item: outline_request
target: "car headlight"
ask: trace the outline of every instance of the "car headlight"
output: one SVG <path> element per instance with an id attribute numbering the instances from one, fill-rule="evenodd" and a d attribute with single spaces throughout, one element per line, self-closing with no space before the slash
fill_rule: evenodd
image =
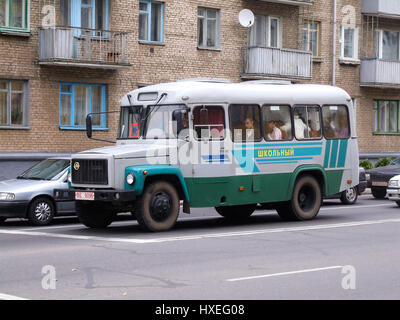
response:
<path id="1" fill-rule="evenodd" d="M 133 173 L 129 173 L 126 177 L 126 181 L 129 185 L 133 185 L 136 181 L 136 177 Z"/>
<path id="2" fill-rule="evenodd" d="M 7 201 L 14 200 L 15 198 L 15 194 L 11 193 L 0 193 L 0 201 L 3 200 L 3 201 Z"/>
<path id="3" fill-rule="evenodd" d="M 390 180 L 389 183 L 389 187 L 399 187 L 399 180 Z"/>

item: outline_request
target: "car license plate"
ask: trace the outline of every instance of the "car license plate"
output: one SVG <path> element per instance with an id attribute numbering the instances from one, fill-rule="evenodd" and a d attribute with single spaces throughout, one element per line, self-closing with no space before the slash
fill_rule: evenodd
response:
<path id="1" fill-rule="evenodd" d="M 388 185 L 388 183 L 386 182 L 377 181 L 373 181 L 372 184 L 372 186 L 380 186 L 387 187 Z"/>
<path id="2" fill-rule="evenodd" d="M 75 192 L 75 199 L 78 200 L 85 200 L 94 201 L 95 199 L 95 194 L 92 192 Z"/>

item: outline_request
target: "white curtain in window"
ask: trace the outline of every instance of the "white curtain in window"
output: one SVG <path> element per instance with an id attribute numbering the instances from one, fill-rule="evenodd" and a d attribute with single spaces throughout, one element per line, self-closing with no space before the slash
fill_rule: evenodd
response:
<path id="1" fill-rule="evenodd" d="M 389 116 L 388 105 L 388 101 L 382 101 L 380 102 L 379 111 L 380 115 L 379 118 L 380 132 L 388 132 L 388 120 Z"/>
<path id="2" fill-rule="evenodd" d="M 249 46 L 256 46 L 267 47 L 268 45 L 268 33 L 267 29 L 268 23 L 268 16 L 256 15 L 255 17 L 255 21 L 254 25 L 250 28 L 249 35 Z"/>
<path id="3" fill-rule="evenodd" d="M 25 0 L 13 0 L 12 3 L 12 26 L 18 28 L 22 28 L 24 27 L 24 23 L 23 18 L 24 17 L 23 10 L 23 1 Z"/>
<path id="4" fill-rule="evenodd" d="M 158 3 L 152 3 L 151 18 L 151 41 L 161 41 L 161 23 L 162 5 Z"/>
<path id="5" fill-rule="evenodd" d="M 355 49 L 354 51 L 355 43 L 355 29 L 353 28 L 345 28 L 343 31 L 343 40 L 344 50 L 343 52 L 344 58 L 355 58 L 354 55 Z"/>
<path id="6" fill-rule="evenodd" d="M 74 109 L 75 114 L 74 125 L 79 126 L 84 126 L 86 122 L 85 121 L 86 117 L 89 112 L 89 87 L 84 85 L 76 85 L 75 88 L 75 111 Z"/>
<path id="7" fill-rule="evenodd" d="M 390 132 L 397 132 L 397 117 L 398 119 L 397 111 L 398 113 L 397 102 L 395 101 L 390 101 L 389 104 L 390 111 L 390 115 L 389 124 L 390 124 L 389 129 Z"/>
<path id="8" fill-rule="evenodd" d="M 60 98 L 61 105 L 60 116 L 60 124 L 63 125 L 71 125 L 71 109 L 72 99 L 72 95 L 70 95 L 62 94 Z"/>
<path id="9" fill-rule="evenodd" d="M 374 101 L 373 112 L 373 132 L 377 132 L 378 130 L 378 106 L 377 101 Z"/>
<path id="10" fill-rule="evenodd" d="M 3 82 L 0 82 L 0 125 L 6 125 L 7 123 L 7 94 L 8 96 L 7 89 L 7 84 L 4 80 Z"/>
<path id="11" fill-rule="evenodd" d="M 96 113 L 101 112 L 102 106 L 102 87 L 97 86 L 93 86 L 92 89 L 92 113 Z M 101 115 L 93 115 L 93 125 L 98 126 L 102 125 L 101 124 Z"/>
<path id="12" fill-rule="evenodd" d="M 147 4 L 145 3 L 140 3 L 139 6 L 140 11 L 144 10 L 142 11 L 144 12 L 139 12 L 139 40 L 149 40 L 147 39 L 148 35 L 148 13 L 143 11 L 147 11 Z"/>
<path id="13" fill-rule="evenodd" d="M 392 60 L 399 60 L 399 32 L 385 31 L 383 31 L 382 44 L 382 57 L 383 59 Z"/>
<path id="14" fill-rule="evenodd" d="M 7 12 L 6 9 L 6 4 L 7 0 L 0 0 L 0 26 L 6 26 L 6 16 Z"/>

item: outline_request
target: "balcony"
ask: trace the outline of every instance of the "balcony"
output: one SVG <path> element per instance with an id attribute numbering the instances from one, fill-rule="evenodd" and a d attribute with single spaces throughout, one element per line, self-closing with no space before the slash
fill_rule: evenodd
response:
<path id="1" fill-rule="evenodd" d="M 389 18 L 400 19 L 400 0 L 363 0 L 362 5 L 362 12 L 363 14 L 376 16 Z"/>
<path id="2" fill-rule="evenodd" d="M 126 59 L 126 53 L 127 33 L 123 32 L 109 31 L 67 27 L 55 27 L 57 28 L 40 29 L 39 34 L 39 65 L 61 66 L 90 68 L 101 69 L 118 69 L 124 67 L 131 66 Z"/>
<path id="3" fill-rule="evenodd" d="M 261 1 L 268 2 L 272 2 L 284 4 L 295 5 L 299 6 L 300 5 L 313 5 L 315 0 L 259 0 Z"/>
<path id="4" fill-rule="evenodd" d="M 364 87 L 370 87 L 393 88 L 400 88 L 400 61 L 379 60 L 374 58 L 369 59 L 365 58 L 367 59 L 362 59 L 361 64 L 360 85 Z"/>
<path id="5" fill-rule="evenodd" d="M 243 60 L 242 65 L 242 72 L 241 77 L 247 79 L 274 78 L 306 80 L 312 79 L 312 53 L 293 49 L 285 49 L 266 47 L 250 47 L 244 48 L 242 56 Z"/>

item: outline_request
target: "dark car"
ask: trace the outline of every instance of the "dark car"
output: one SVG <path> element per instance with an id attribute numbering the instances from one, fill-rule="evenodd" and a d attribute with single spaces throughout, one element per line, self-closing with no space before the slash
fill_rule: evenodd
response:
<path id="1" fill-rule="evenodd" d="M 352 204 L 356 203 L 358 196 L 359 195 L 363 193 L 367 187 L 367 178 L 365 169 L 361 167 L 359 167 L 359 183 L 356 187 L 350 188 L 342 192 L 332 196 L 326 197 L 323 198 L 326 199 L 340 199 L 343 204 Z"/>
<path id="2" fill-rule="evenodd" d="M 367 170 L 368 186 L 371 190 L 373 196 L 378 199 L 384 199 L 386 196 L 388 184 L 389 180 L 393 177 L 400 174 L 400 158 L 397 158 L 391 162 L 390 165 Z"/>

